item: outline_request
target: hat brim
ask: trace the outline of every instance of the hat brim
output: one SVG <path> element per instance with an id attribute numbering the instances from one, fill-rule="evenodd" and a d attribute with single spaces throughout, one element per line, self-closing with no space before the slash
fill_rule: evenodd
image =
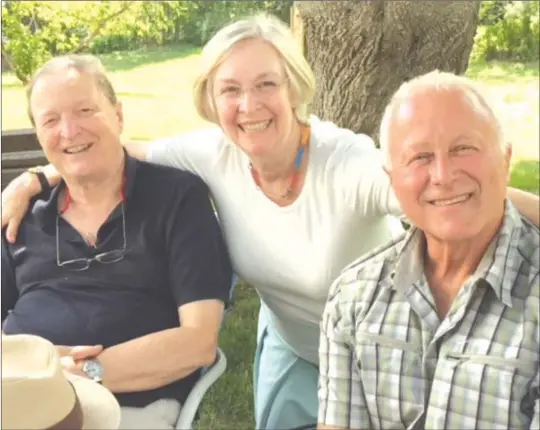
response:
<path id="1" fill-rule="evenodd" d="M 101 385 L 89 379 L 84 378 L 65 372 L 69 380 L 72 384 L 75 390 L 80 403 L 83 414 L 83 430 L 112 430 L 119 428 L 121 417 L 121 412 L 120 407 L 114 395 L 107 389 Z"/>

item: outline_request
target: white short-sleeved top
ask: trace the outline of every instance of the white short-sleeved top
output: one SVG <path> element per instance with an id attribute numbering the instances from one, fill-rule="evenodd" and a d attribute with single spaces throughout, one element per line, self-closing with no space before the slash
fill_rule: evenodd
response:
<path id="1" fill-rule="evenodd" d="M 210 188 L 220 219 L 235 271 L 243 279 L 255 287 L 264 303 L 269 309 L 272 322 L 279 334 L 299 356 L 313 363 L 318 364 L 319 324 L 330 286 L 343 268 L 361 255 L 397 237 L 403 230 L 399 219 L 387 214 L 401 215 L 401 211 L 391 190 L 388 177 L 382 168 L 380 153 L 369 136 L 357 134 L 312 117 L 311 122 L 312 131 L 307 171 L 303 188 L 297 200 L 287 207 L 280 207 L 267 198 L 258 188 L 252 179 L 246 154 L 226 138 L 220 128 L 206 129 L 160 140 L 150 145 L 147 160 L 153 162 L 188 170 L 202 177 Z"/>

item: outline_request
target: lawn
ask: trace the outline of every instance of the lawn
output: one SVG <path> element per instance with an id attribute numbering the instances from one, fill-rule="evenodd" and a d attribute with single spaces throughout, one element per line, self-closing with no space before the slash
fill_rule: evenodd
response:
<path id="1" fill-rule="evenodd" d="M 173 134 L 204 126 L 205 122 L 198 117 L 191 104 L 191 86 L 197 67 L 198 49 L 183 46 L 108 55 L 102 57 L 125 109 L 125 134 L 126 138 L 146 140 Z M 524 64 L 492 63 L 471 65 L 468 75 L 483 82 L 498 104 L 508 140 L 512 142 L 514 150 L 514 163 L 511 181 L 512 185 L 538 193 L 539 183 L 539 101 L 538 64 Z M 228 357 L 228 370 L 205 398 L 198 428 L 224 428 L 253 429 L 252 370 L 251 365 L 255 343 L 255 334 L 258 305 L 258 297 L 248 285 L 240 283 L 236 291 L 234 310 L 229 316 L 221 337 L 220 344 Z M 2 130 L 31 127 L 25 115 L 26 105 L 23 88 L 12 75 L 6 74 L 2 80 Z"/>
<path id="2" fill-rule="evenodd" d="M 199 51 L 194 48 L 182 46 L 178 47 L 167 47 L 151 51 L 122 52 L 100 57 L 109 71 L 109 76 L 124 107 L 125 129 L 124 135 L 132 139 L 145 140 L 165 136 L 203 126 L 204 122 L 198 116 L 192 106 L 191 97 L 191 85 L 195 76 Z M 30 127 L 30 123 L 26 115 L 26 101 L 24 92 L 18 80 L 13 75 L 3 75 L 2 84 L 2 130 L 16 129 Z"/>

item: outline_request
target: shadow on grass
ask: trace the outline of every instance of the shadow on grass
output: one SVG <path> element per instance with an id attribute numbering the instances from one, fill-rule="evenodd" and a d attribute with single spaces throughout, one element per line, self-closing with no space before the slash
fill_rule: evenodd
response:
<path id="1" fill-rule="evenodd" d="M 101 60 L 108 71 L 112 72 L 117 71 L 125 71 L 145 65 L 161 63 L 170 60 L 183 58 L 200 53 L 201 48 L 187 45 L 170 45 L 159 47 L 147 48 L 131 51 L 122 51 L 99 55 L 98 56 Z"/>
<path id="2" fill-rule="evenodd" d="M 533 78 L 538 79 L 539 61 L 536 61 L 523 63 L 519 62 L 492 61 L 488 62 L 475 62 L 470 64 L 466 72 L 466 75 L 471 78 L 480 80 L 507 84 L 511 82 L 511 78 Z"/>
<path id="3" fill-rule="evenodd" d="M 537 194 L 539 194 L 540 184 L 539 160 L 521 160 L 512 165 L 510 180 L 510 186 Z"/>
<path id="4" fill-rule="evenodd" d="M 195 428 L 200 429 L 253 429 L 255 424 L 254 419 L 252 372 L 252 364 L 255 350 L 258 313 L 260 303 L 259 298 L 253 288 L 244 282 L 240 282 L 236 288 L 234 305 L 226 320 L 225 325 L 220 335 L 219 343 L 227 358 L 227 371 L 210 389 L 203 401 L 199 420 Z"/>

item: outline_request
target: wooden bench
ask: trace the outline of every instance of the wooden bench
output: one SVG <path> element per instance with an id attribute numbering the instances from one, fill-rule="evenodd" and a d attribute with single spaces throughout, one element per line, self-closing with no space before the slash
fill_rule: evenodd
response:
<path id="1" fill-rule="evenodd" d="M 1 186 L 2 190 L 8 185 L 10 181 L 30 167 L 47 164 L 47 161 L 37 139 L 36 134 L 34 129 L 23 129 L 25 130 L 2 131 L 1 144 L 2 151 L 1 170 Z"/>

